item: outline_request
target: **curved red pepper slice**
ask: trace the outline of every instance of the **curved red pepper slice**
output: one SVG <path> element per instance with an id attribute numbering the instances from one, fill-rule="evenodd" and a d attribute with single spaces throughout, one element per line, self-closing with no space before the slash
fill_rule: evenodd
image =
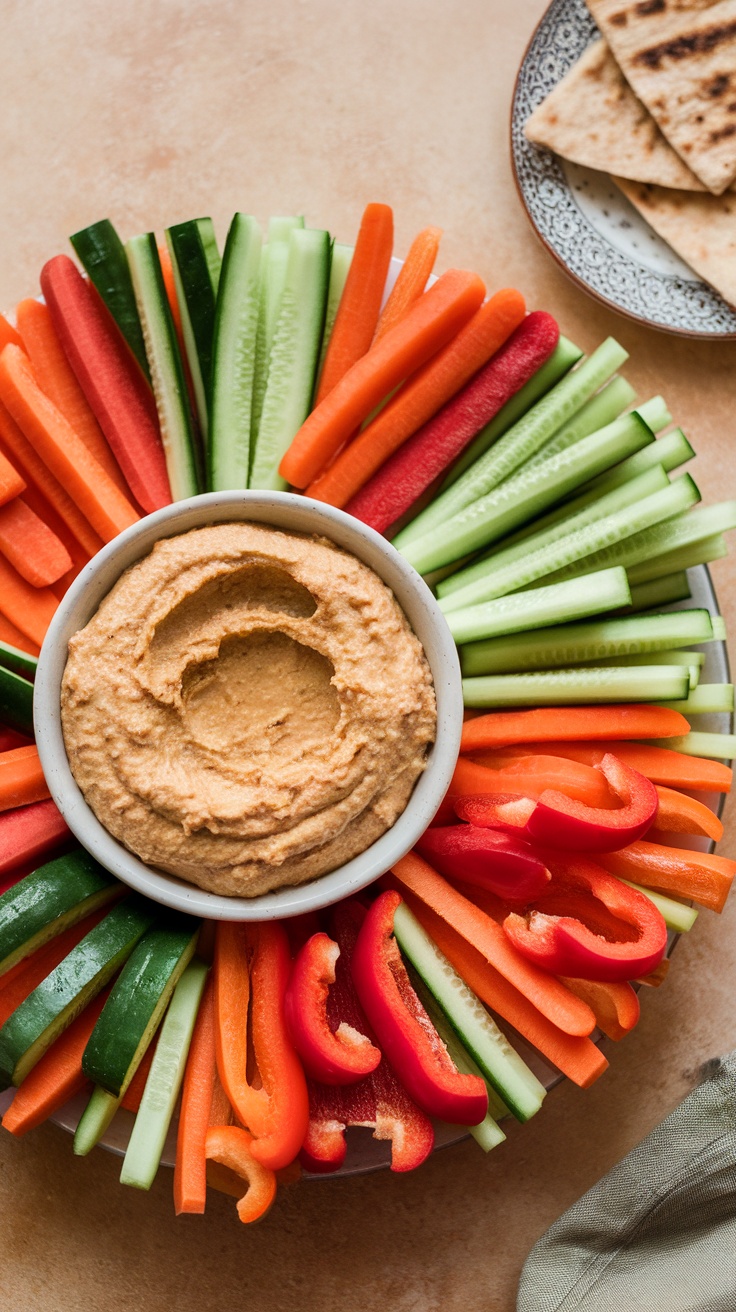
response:
<path id="1" fill-rule="evenodd" d="M 537 965 L 555 975 L 608 982 L 628 981 L 650 973 L 663 958 L 667 944 L 667 929 L 661 913 L 646 896 L 622 883 L 593 863 L 579 858 L 552 864 L 553 892 L 549 899 L 542 898 L 522 915 L 511 913 L 503 921 L 503 929 L 518 951 Z M 619 937 L 612 937 L 617 925 Z M 570 910 L 563 914 L 566 903 Z"/>
<path id="2" fill-rule="evenodd" d="M 519 837 L 536 805 L 534 800 L 525 796 L 513 794 L 497 793 L 499 794 L 478 794 L 457 798 L 454 802 L 454 809 L 458 818 L 479 828 L 498 829 L 513 836 Z"/>
<path id="3" fill-rule="evenodd" d="M 598 767 L 623 805 L 616 809 L 592 808 L 555 790 L 544 790 L 527 822 L 524 834 L 530 841 L 551 847 L 574 851 L 607 852 L 618 850 L 639 839 L 651 826 L 656 816 L 658 805 L 657 791 L 650 780 L 608 752 Z"/>
<path id="4" fill-rule="evenodd" d="M 544 863 L 528 844 L 519 838 L 492 828 L 461 824 L 452 826 L 428 829 L 417 843 L 417 850 L 441 873 L 451 879 L 459 879 L 491 890 L 500 897 L 514 901 L 528 902 L 543 893 L 551 877 Z"/>
<path id="5" fill-rule="evenodd" d="M 334 1032 L 330 1026 L 327 1013 L 327 1003 L 330 985 L 335 983 L 335 967 L 341 949 L 326 933 L 318 932 L 310 937 L 300 950 L 293 964 L 285 999 L 285 1015 L 292 1040 L 308 1075 L 314 1080 L 331 1085 L 350 1084 L 370 1074 L 381 1061 L 381 1053 L 366 1036 L 342 1020 Z"/>
<path id="6" fill-rule="evenodd" d="M 388 890 L 379 896 L 369 909 L 357 940 L 351 964 L 353 978 L 359 999 L 384 1051 L 410 1096 L 424 1112 L 455 1124 L 477 1125 L 487 1113 L 488 1101 L 485 1083 L 479 1076 L 462 1074 L 457 1069 L 412 987 L 393 934 L 393 917 L 401 898 L 394 890 Z"/>

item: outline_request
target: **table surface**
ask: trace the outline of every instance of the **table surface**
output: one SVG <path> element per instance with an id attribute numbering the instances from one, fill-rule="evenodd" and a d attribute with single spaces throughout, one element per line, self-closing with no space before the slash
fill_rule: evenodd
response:
<path id="1" fill-rule="evenodd" d="M 402 0 L 248 0 L 157 0 L 111 6 L 104 0 L 29 0 L 22 6 L 4 0 L 0 307 L 37 292 L 43 260 L 67 248 L 67 234 L 107 215 L 125 236 L 204 213 L 212 215 L 221 238 L 235 208 L 258 215 L 304 212 L 308 222 L 351 242 L 366 201 L 385 200 L 395 207 L 398 255 L 404 253 L 414 233 L 430 221 L 446 230 L 439 265 L 477 268 L 492 288 L 511 282 L 525 291 L 529 306 L 553 310 L 565 333 L 588 349 L 613 332 L 632 354 L 626 371 L 643 398 L 661 390 L 700 454 L 693 469 L 706 501 L 734 495 L 733 451 L 736 345 L 693 343 L 641 328 L 603 309 L 571 284 L 534 238 L 516 195 L 509 165 L 508 116 L 515 72 L 545 0 Z M 510 1128 L 508 1142 L 485 1158 L 472 1141 L 438 1154 L 412 1176 L 379 1175 L 285 1187 L 268 1217 L 252 1230 L 239 1227 L 231 1200 L 212 1194 L 205 1217 L 174 1218 L 170 1174 L 162 1171 L 149 1196 L 118 1185 L 119 1162 L 102 1151 L 75 1160 L 67 1135 L 47 1125 L 20 1142 L 0 1135 L 3 1312 L 110 1312 L 176 1307 L 178 1312 L 248 1307 L 249 1312 L 329 1312 L 342 1307 L 399 1312 L 511 1312 L 522 1260 L 539 1234 L 683 1098 L 700 1063 L 736 1044 L 736 903 L 720 918 L 703 911 L 694 931 L 680 942 L 666 986 L 645 992 L 641 1025 L 621 1046 L 609 1045 L 610 1069 L 591 1091 L 561 1085 L 532 1124 Z M 720 561 L 712 572 L 731 631 L 736 620 L 736 590 L 730 565 Z M 736 851 L 735 809 L 730 806 L 722 852 Z"/>

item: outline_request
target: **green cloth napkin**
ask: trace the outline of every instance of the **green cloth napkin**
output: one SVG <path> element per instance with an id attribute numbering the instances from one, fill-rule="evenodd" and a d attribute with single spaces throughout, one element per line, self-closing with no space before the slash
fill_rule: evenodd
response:
<path id="1" fill-rule="evenodd" d="M 715 1312 L 736 1312 L 736 1052 L 707 1064 L 703 1081 L 683 1103 L 596 1186 L 571 1207 L 536 1244 L 523 1267 L 516 1312 Z"/>

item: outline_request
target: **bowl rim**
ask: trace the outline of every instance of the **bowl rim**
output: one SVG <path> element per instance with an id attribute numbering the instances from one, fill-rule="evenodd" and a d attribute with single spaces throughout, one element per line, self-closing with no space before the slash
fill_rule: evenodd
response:
<path id="1" fill-rule="evenodd" d="M 463 702 L 458 652 L 445 618 L 426 582 L 384 537 L 343 511 L 291 492 L 246 490 L 206 493 L 169 505 L 141 519 L 104 546 L 78 575 L 59 604 L 42 646 L 35 680 L 34 723 L 38 752 L 51 796 L 77 840 L 111 873 L 132 889 L 168 907 L 207 919 L 241 921 L 288 918 L 325 907 L 368 886 L 411 849 L 435 814 L 448 788 L 459 750 L 463 716 Z M 285 532 L 321 534 L 371 567 L 397 595 L 397 600 L 422 644 L 431 668 L 437 701 L 437 730 L 426 768 L 416 784 L 406 807 L 391 828 L 365 850 L 339 868 L 307 882 L 249 898 L 211 893 L 144 863 L 106 830 L 85 800 L 73 776 L 66 753 L 61 726 L 60 691 L 69 637 L 87 622 L 126 568 L 149 553 L 156 541 L 209 524 L 235 521 L 261 522 Z M 310 527 L 297 527 L 292 519 L 301 518 Z M 278 522 L 284 511 L 291 523 Z"/>

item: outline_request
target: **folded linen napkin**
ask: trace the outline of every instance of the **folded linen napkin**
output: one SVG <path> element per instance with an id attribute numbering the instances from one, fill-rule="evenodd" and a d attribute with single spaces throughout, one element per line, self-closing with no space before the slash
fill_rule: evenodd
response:
<path id="1" fill-rule="evenodd" d="M 516 1312 L 661 1312 L 736 1312 L 736 1054 L 710 1062 L 703 1070 L 703 1081 L 667 1119 L 557 1221 L 533 1248 L 522 1270 Z"/>

